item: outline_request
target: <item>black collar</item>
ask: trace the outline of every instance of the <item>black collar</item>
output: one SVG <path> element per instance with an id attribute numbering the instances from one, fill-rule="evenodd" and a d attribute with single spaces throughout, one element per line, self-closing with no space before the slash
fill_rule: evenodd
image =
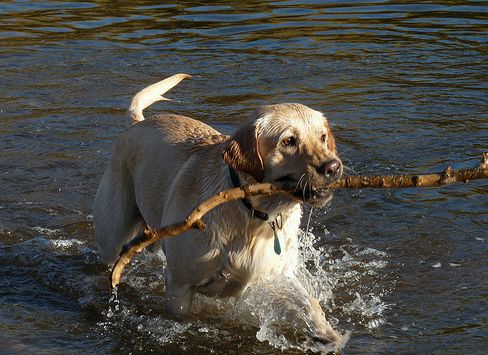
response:
<path id="1" fill-rule="evenodd" d="M 251 217 L 255 217 L 260 219 L 264 221 L 268 221 L 268 214 L 258 210 L 254 209 L 250 201 L 246 198 L 242 198 L 241 201 L 244 205 L 251 213 Z M 241 185 L 239 177 L 236 171 L 229 165 L 229 170 L 231 179 L 234 186 L 235 187 L 241 187 Z"/>

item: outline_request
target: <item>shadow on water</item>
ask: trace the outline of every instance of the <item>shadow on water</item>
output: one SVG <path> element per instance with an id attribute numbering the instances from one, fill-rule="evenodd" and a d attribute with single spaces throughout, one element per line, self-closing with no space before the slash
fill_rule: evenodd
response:
<path id="1" fill-rule="evenodd" d="M 301 335 L 282 328 L 287 338 L 281 338 L 274 330 L 273 298 L 250 288 L 240 300 L 218 301 L 198 298 L 194 315 L 187 323 L 165 319 L 162 302 L 164 261 L 161 255 L 143 254 L 129 271 L 116 299 L 109 300 L 107 268 L 98 261 L 92 240 L 91 203 L 116 136 L 125 129 L 124 113 L 131 95 L 144 86 L 179 71 L 198 75 L 169 93 L 180 101 L 153 106 L 148 112 L 172 111 L 195 117 L 228 134 L 259 104 L 297 101 L 325 112 L 331 121 L 343 160 L 356 173 L 408 173 L 440 170 L 449 164 L 456 168 L 473 166 L 488 146 L 487 1 L 444 1 L 415 3 L 400 1 L 282 1 L 216 1 L 155 4 L 149 1 L 111 4 L 97 1 L 8 1 L 0 4 L 0 64 L 3 72 L 0 88 L 0 282 L 0 322 L 2 351 L 12 353 L 121 352 L 178 352 L 273 353 L 282 348 L 289 353 L 308 350 Z M 313 234 L 301 236 L 303 265 L 301 276 L 323 305 L 328 317 L 337 329 L 353 331 L 345 353 L 482 353 L 488 347 L 487 266 L 488 187 L 483 181 L 437 189 L 390 191 L 337 191 L 332 205 L 312 215 Z"/>

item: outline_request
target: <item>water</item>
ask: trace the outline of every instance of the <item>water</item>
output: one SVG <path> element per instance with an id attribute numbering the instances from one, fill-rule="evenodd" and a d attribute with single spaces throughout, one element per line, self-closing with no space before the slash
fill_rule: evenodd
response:
<path id="1" fill-rule="evenodd" d="M 92 2 L 14 1 L 0 3 L 0 172 L 0 340 L 2 353 L 75 353 L 148 352 L 249 353 L 302 352 L 310 348 L 284 329 L 285 338 L 274 328 L 273 297 L 248 289 L 242 299 L 222 302 L 198 298 L 194 315 L 187 323 L 165 319 L 162 301 L 162 255 L 142 255 L 128 271 L 116 299 L 108 292 L 108 268 L 99 262 L 92 239 L 91 203 L 115 139 L 125 129 L 125 110 L 133 93 L 150 83 L 178 72 L 197 74 L 167 95 L 182 101 L 155 105 L 147 113 L 167 110 L 195 117 L 228 134 L 259 104 L 296 101 L 324 111 L 331 120 L 342 157 L 355 173 L 409 173 L 441 170 L 449 164 L 456 168 L 473 166 L 488 147 L 488 1 L 405 2 L 401 1 L 287 1 L 155 3 L 135 0 L 128 4 Z M 433 189 L 394 191 L 365 190 L 337 192 L 333 205 L 312 215 L 313 234 L 299 236 L 303 241 L 302 257 L 309 269 L 300 270 L 336 328 L 353 333 L 344 353 L 483 353 L 488 346 L 488 185 L 484 181 Z"/>

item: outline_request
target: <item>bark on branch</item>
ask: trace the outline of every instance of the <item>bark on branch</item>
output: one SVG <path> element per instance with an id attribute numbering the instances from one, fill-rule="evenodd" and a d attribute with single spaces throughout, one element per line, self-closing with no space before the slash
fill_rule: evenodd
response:
<path id="1" fill-rule="evenodd" d="M 157 229 L 147 226 L 143 233 L 124 246 L 119 258 L 112 269 L 110 280 L 112 289 L 118 287 L 124 268 L 136 254 L 140 252 L 149 245 L 163 238 L 177 236 L 192 228 L 204 230 L 206 226 L 201 219 L 209 211 L 221 204 L 246 197 L 258 195 L 268 195 L 287 192 L 269 183 L 261 183 L 225 190 L 213 196 L 196 207 L 182 222 L 176 223 Z M 438 186 L 458 182 L 467 182 L 471 180 L 488 178 L 488 152 L 485 152 L 479 166 L 473 169 L 453 170 L 450 166 L 440 173 L 436 173 L 420 175 L 361 176 L 346 176 L 328 187 L 332 189 L 347 188 L 401 188 Z"/>
<path id="2" fill-rule="evenodd" d="M 399 188 L 422 187 L 433 187 L 458 182 L 467 182 L 471 180 L 488 178 L 488 152 L 485 152 L 479 166 L 473 169 L 454 170 L 448 166 L 443 172 L 418 175 L 400 175 L 378 176 L 345 176 L 335 183 L 329 186 L 331 189 L 344 188 Z"/>

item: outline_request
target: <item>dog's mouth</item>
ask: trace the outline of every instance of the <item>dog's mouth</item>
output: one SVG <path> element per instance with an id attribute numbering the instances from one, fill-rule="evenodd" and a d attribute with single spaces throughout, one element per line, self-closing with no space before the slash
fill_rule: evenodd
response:
<path id="1" fill-rule="evenodd" d="M 310 188 L 293 192 L 293 196 L 302 199 L 306 203 L 314 207 L 321 207 L 327 204 L 331 200 L 333 195 L 331 190 L 327 188 L 317 188 L 312 186 Z"/>
<path id="2" fill-rule="evenodd" d="M 332 198 L 332 191 L 326 186 L 321 186 L 319 187 L 312 184 L 308 183 L 302 185 L 290 175 L 286 175 L 275 180 L 284 189 L 288 190 L 293 196 L 314 207 L 321 207 L 328 203 Z"/>

